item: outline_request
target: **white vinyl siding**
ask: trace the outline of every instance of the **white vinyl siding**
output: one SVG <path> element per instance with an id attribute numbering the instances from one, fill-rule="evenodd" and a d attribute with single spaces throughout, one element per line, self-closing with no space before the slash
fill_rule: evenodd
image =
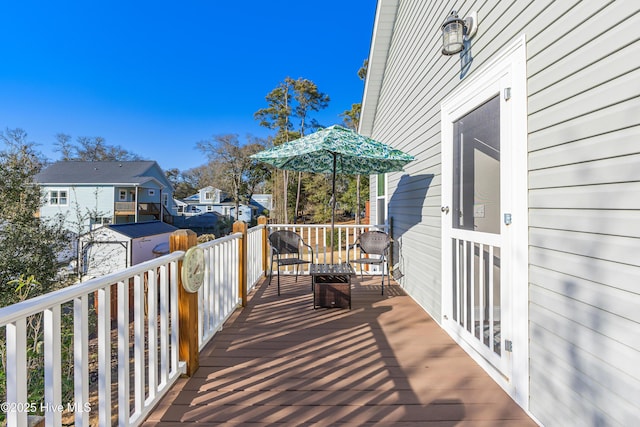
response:
<path id="1" fill-rule="evenodd" d="M 441 281 L 440 228 L 441 164 L 440 106 L 444 98 L 461 83 L 459 56 L 441 56 L 441 24 L 453 8 L 463 17 L 474 9 L 479 15 L 479 32 L 472 41 L 473 62 L 467 79 L 514 38 L 524 34 L 527 41 L 528 146 L 530 387 L 528 411 L 545 426 L 634 425 L 640 413 L 640 340 L 640 286 L 640 91 L 640 3 L 627 0 L 594 2 L 541 0 L 522 2 L 485 1 L 435 2 L 400 0 L 393 22 L 389 47 L 379 50 L 385 58 L 370 58 L 370 65 L 381 64 L 370 74 L 382 84 L 364 95 L 363 132 L 417 157 L 402 173 L 387 174 L 389 213 L 394 225 L 394 255 L 400 283 L 435 319 L 440 319 Z M 394 7 L 396 0 L 382 0 L 383 11 Z"/>
<path id="2" fill-rule="evenodd" d="M 542 35 L 529 43 L 529 87 L 530 287 L 530 323 L 532 336 L 536 337 L 531 343 L 531 411 L 546 425 L 558 425 L 561 419 L 572 420 L 568 425 L 629 425 L 637 422 L 640 407 L 640 366 L 632 361 L 640 360 L 640 343 L 637 338 L 640 325 L 640 291 L 637 286 L 640 275 L 640 167 L 640 125 L 640 87 L 637 83 L 640 58 L 638 3 L 618 2 L 588 2 L 554 5 L 554 9 L 571 7 L 570 19 L 555 17 Z M 584 41 L 577 45 L 566 40 L 578 37 Z"/>

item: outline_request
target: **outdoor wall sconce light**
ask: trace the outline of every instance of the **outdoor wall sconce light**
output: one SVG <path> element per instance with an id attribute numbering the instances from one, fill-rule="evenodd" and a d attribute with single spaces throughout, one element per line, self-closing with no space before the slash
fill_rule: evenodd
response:
<path id="1" fill-rule="evenodd" d="M 462 51 L 469 45 L 469 40 L 477 33 L 477 13 L 473 12 L 468 16 L 463 19 L 459 18 L 457 13 L 454 9 L 447 18 L 442 26 L 443 43 L 442 54 L 447 55 L 453 55 Z"/>

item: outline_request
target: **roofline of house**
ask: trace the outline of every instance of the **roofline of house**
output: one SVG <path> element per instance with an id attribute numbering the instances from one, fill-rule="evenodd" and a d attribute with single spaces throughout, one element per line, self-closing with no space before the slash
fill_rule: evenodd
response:
<path id="1" fill-rule="evenodd" d="M 368 61 L 367 74 L 365 80 L 365 87 L 362 102 L 361 113 L 358 132 L 366 136 L 371 136 L 378 105 L 380 92 L 384 78 L 391 40 L 399 3 L 399 0 L 378 0 L 370 51 Z"/>
<path id="2" fill-rule="evenodd" d="M 148 178 L 140 181 L 132 182 L 88 182 L 84 183 L 72 182 L 38 182 L 37 184 L 41 186 L 73 186 L 77 187 L 84 186 L 126 186 L 141 186 L 151 181 L 155 182 L 159 185 L 161 189 L 170 188 L 155 177 L 146 177 Z"/>

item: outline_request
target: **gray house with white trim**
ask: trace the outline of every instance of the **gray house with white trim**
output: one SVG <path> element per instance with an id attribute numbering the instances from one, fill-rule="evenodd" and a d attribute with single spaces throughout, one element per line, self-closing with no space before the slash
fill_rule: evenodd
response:
<path id="1" fill-rule="evenodd" d="M 231 219 L 235 219 L 235 202 L 232 201 L 231 197 L 223 191 L 212 186 L 208 186 L 197 190 L 199 192 L 184 199 L 178 207 L 178 215 L 189 216 L 201 215 L 208 213 L 215 213 Z M 257 218 L 259 207 L 252 204 L 239 204 L 239 210 L 238 219 L 248 223 L 250 223 Z"/>
<path id="2" fill-rule="evenodd" d="M 391 221 L 394 240 L 393 272 L 399 283 L 502 388 L 540 424 L 548 426 L 629 426 L 640 421 L 640 168 L 640 4 L 629 1 L 533 1 L 529 2 L 378 0 L 359 131 L 417 157 L 403 172 L 371 177 L 371 219 L 375 222 Z M 476 13 L 477 34 L 465 42 L 466 49 L 459 55 L 443 56 L 442 25 L 454 8 L 462 19 Z"/>

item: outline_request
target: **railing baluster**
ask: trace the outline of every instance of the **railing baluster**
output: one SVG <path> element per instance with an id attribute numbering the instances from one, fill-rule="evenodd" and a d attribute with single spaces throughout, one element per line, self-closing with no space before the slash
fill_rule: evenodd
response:
<path id="1" fill-rule="evenodd" d="M 233 283 L 238 283 L 239 279 L 239 270 L 238 268 L 239 262 L 240 240 L 236 240 L 235 242 L 230 242 L 230 245 L 232 245 L 232 251 L 233 255 L 231 259 L 232 259 L 232 263 L 231 263 L 234 267 L 234 273 L 235 271 Z M 241 297 L 238 286 L 235 286 L 236 291 L 236 297 L 230 306 L 230 311 L 234 309 Z"/>
<path id="2" fill-rule="evenodd" d="M 220 287 L 221 275 L 221 269 L 215 269 L 214 272 L 213 282 L 212 285 L 213 291 L 216 296 L 214 300 L 214 314 L 213 316 L 215 325 L 214 327 L 217 331 L 219 324 L 220 314 L 222 310 L 222 303 L 224 296 L 224 289 Z M 214 259 L 222 261 L 220 258 L 220 246 L 216 245 L 213 249 L 213 253 Z"/>
<path id="3" fill-rule="evenodd" d="M 110 286 L 108 285 L 97 290 L 98 298 L 98 390 L 99 412 L 99 422 L 100 426 L 106 426 L 111 425 L 111 352 L 110 309 Z"/>
<path id="4" fill-rule="evenodd" d="M 44 403 L 47 410 L 45 410 L 45 418 L 47 425 L 60 425 L 62 421 L 62 411 L 58 409 L 62 404 L 61 369 L 61 310 L 60 305 L 56 305 L 44 311 L 44 341 L 45 351 L 44 355 L 45 369 L 45 398 Z"/>
<path id="5" fill-rule="evenodd" d="M 89 371 L 88 364 L 89 360 L 88 347 L 89 336 L 88 307 L 88 296 L 85 294 L 74 299 L 74 323 L 73 327 L 74 353 L 74 398 L 75 402 L 74 421 L 75 426 L 82 427 L 89 427 L 89 412 L 84 404 L 89 404 Z"/>
<path id="6" fill-rule="evenodd" d="M 141 277 L 139 274 L 134 277 L 134 373 L 134 383 L 135 387 L 134 391 L 135 413 L 139 414 L 143 408 L 145 397 L 144 384 L 145 384 L 144 361 L 145 363 L 144 342 L 144 290 L 142 284 Z"/>
<path id="7" fill-rule="evenodd" d="M 198 294 L 197 304 L 198 308 L 198 317 L 197 321 L 198 335 L 198 344 L 200 350 L 203 344 L 203 338 L 207 333 L 206 320 L 207 322 L 207 314 L 205 309 L 207 300 L 207 295 L 206 286 L 202 286 L 197 292 Z M 204 279 L 206 283 L 207 270 L 205 267 L 205 275 Z M 206 253 L 205 255 L 205 264 L 206 262 Z"/>
<path id="8" fill-rule="evenodd" d="M 169 379 L 169 362 L 170 358 L 169 349 L 169 341 L 168 337 L 169 329 L 169 294 L 168 269 L 166 265 L 160 266 L 160 388 L 164 389 L 168 383 Z"/>
<path id="9" fill-rule="evenodd" d="M 127 281 L 119 281 L 117 284 L 118 318 L 118 415 L 119 419 L 123 424 L 128 422 L 130 414 L 130 367 L 129 344 L 129 290 L 130 292 L 128 279 Z"/>
<path id="10" fill-rule="evenodd" d="M 6 325 L 7 355 L 7 369 L 6 373 L 7 381 L 7 386 L 6 393 L 8 406 L 10 409 L 7 413 L 7 423 L 8 427 L 27 426 L 27 411 L 17 406 L 27 404 L 28 399 L 27 380 L 27 359 L 26 318 L 22 318 L 12 323 Z"/>
<path id="11" fill-rule="evenodd" d="M 148 337 L 147 341 L 148 365 L 148 400 L 154 400 L 157 394 L 157 366 L 157 354 L 158 350 L 157 343 L 157 329 L 158 325 L 157 318 L 157 283 L 156 270 L 152 269 L 148 271 L 147 281 L 148 285 L 147 294 L 148 320 Z"/>
<path id="12" fill-rule="evenodd" d="M 170 310 L 171 318 L 171 375 L 175 374 L 178 370 L 178 336 L 179 332 L 178 315 L 178 268 L 177 261 L 172 261 L 170 265 L 170 284 L 171 306 Z"/>

